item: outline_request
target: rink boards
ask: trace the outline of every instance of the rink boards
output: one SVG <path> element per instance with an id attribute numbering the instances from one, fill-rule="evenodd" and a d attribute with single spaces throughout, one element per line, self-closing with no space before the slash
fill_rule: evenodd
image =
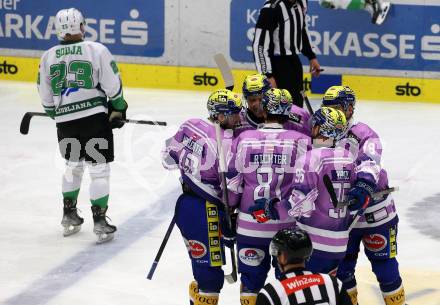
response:
<path id="1" fill-rule="evenodd" d="M 308 94 L 312 96 L 323 94 L 325 89 L 333 85 L 348 85 L 354 89 L 359 99 L 380 100 L 410 102 L 419 102 L 440 103 L 438 91 L 440 84 L 440 79 L 429 79 L 377 76 L 323 74 L 319 79 L 312 78 L 307 72 L 304 76 L 304 86 Z M 223 84 L 220 73 L 216 68 L 200 67 L 172 66 L 150 65 L 120 63 L 119 67 L 124 85 L 128 87 L 168 89 L 197 90 L 208 91 L 220 88 Z M 9 57 L 2 56 L 0 60 L 0 80 L 31 81 L 37 81 L 39 58 Z M 233 69 L 236 91 L 241 90 L 242 82 L 245 76 L 256 72 L 252 70 Z"/>

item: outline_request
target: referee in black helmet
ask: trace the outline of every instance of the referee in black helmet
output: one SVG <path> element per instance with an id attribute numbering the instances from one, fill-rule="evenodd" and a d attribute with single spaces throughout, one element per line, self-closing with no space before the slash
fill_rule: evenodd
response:
<path id="1" fill-rule="evenodd" d="M 291 93 L 294 103 L 302 108 L 303 104 L 303 99 L 301 92 L 303 89 L 303 71 L 301 62 L 297 54 L 300 52 L 308 58 L 310 62 L 310 71 L 313 76 L 319 76 L 320 72 L 320 66 L 315 54 L 312 49 L 309 38 L 306 26 L 306 21 L 307 0 L 268 0 L 260 11 L 256 26 L 253 47 L 253 52 L 258 72 L 267 76 L 273 87 L 286 89 Z"/>
<path id="2" fill-rule="evenodd" d="M 277 258 L 278 265 L 282 273 L 279 279 L 268 284 L 260 291 L 257 297 L 256 305 L 296 305 L 300 304 L 305 305 L 325 304 L 332 305 L 353 305 L 345 289 L 342 288 L 342 282 L 334 277 L 327 274 L 315 274 L 305 270 L 305 260 L 309 258 L 312 252 L 312 243 L 306 231 L 296 228 L 294 229 L 283 229 L 276 233 L 271 242 L 270 247 L 270 253 Z"/>

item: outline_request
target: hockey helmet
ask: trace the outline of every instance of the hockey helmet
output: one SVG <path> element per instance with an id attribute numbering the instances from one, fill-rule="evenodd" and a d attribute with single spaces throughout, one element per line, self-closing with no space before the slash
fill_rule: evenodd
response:
<path id="1" fill-rule="evenodd" d="M 286 228 L 277 232 L 274 236 L 271 241 L 269 250 L 272 256 L 278 256 L 283 252 L 287 253 L 287 260 L 289 264 L 296 263 L 300 263 L 304 261 L 309 258 L 312 254 L 313 249 L 312 242 L 307 232 L 301 229 L 297 228 Z"/>
<path id="2" fill-rule="evenodd" d="M 354 91 L 350 87 L 346 86 L 331 86 L 325 93 L 322 102 L 322 106 L 330 107 L 341 106 L 344 111 L 348 110 L 349 105 L 355 106 L 356 100 Z"/>
<path id="3" fill-rule="evenodd" d="M 79 34 L 83 34 L 81 28 L 81 24 L 86 25 L 86 21 L 81 12 L 77 9 L 73 8 L 63 9 L 57 12 L 55 19 L 55 26 L 57 34 L 59 40 L 63 40 L 67 34 L 74 35 Z"/>
<path id="4" fill-rule="evenodd" d="M 239 95 L 238 94 L 227 89 L 220 89 L 215 91 L 209 96 L 207 104 L 207 108 L 211 119 L 216 120 L 218 115 L 221 113 L 227 116 L 230 115 L 235 114 L 240 112 L 242 108 L 242 103 Z"/>

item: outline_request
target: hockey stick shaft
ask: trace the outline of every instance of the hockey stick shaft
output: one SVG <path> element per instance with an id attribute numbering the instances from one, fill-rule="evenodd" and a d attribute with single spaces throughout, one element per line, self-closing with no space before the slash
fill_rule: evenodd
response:
<path id="1" fill-rule="evenodd" d="M 309 100 L 307 96 L 304 91 L 302 92 L 303 96 L 304 102 L 307 108 L 309 113 L 311 114 L 309 115 L 313 115 L 314 114 L 313 109 Z"/>
<path id="2" fill-rule="evenodd" d="M 30 120 L 31 122 L 32 117 L 37 116 L 47 117 L 49 116 L 45 113 L 41 112 L 26 112 L 23 117 L 20 126 L 20 133 L 25 134 L 23 135 L 28 134 L 30 125 Z M 152 121 L 142 120 L 124 119 L 126 120 L 122 120 L 126 123 L 141 124 L 148 125 L 152 125 L 167 126 L 167 123 L 162 121 Z"/>
<path id="3" fill-rule="evenodd" d="M 332 182 L 329 176 L 328 175 L 324 175 L 323 180 L 326 188 L 331 198 L 333 204 L 335 208 L 342 208 L 351 204 L 353 204 L 356 202 L 352 202 L 356 199 L 349 200 L 351 201 L 346 201 L 338 202 L 335 190 L 334 189 Z M 383 198 L 385 196 L 389 194 L 398 190 L 400 188 L 396 187 L 391 187 L 378 192 L 373 193 L 370 197 L 374 200 L 379 200 Z"/>
<path id="4" fill-rule="evenodd" d="M 221 128 L 217 122 L 215 125 L 216 133 L 216 138 L 219 160 L 219 170 L 221 177 L 222 191 L 223 195 L 224 209 L 225 216 L 229 231 L 231 232 L 233 231 L 231 218 L 230 216 L 229 201 L 227 188 L 226 173 L 227 172 L 226 167 L 225 157 L 223 149 L 222 141 Z M 235 244 L 230 249 L 231 256 L 232 272 L 229 274 L 225 275 L 225 279 L 226 279 L 228 283 L 233 283 L 237 281 L 237 272 L 236 261 Z"/>
<path id="5" fill-rule="evenodd" d="M 324 175 L 323 180 L 325 186 L 329 194 L 334 207 L 335 208 L 337 207 L 338 203 L 337 197 L 331 180 L 329 176 L 328 175 Z"/>
<path id="6" fill-rule="evenodd" d="M 176 220 L 176 216 L 174 215 L 169 225 L 165 235 L 160 246 L 158 251 L 147 276 L 147 279 L 152 280 L 155 271 L 163 252 L 171 234 L 175 224 Z"/>
<path id="7" fill-rule="evenodd" d="M 352 232 L 351 231 L 362 216 L 364 214 L 365 210 L 368 206 L 370 202 L 370 197 L 366 197 L 366 198 L 362 206 L 357 212 L 355 217 L 350 225 L 348 229 L 348 232 Z"/>
<path id="8" fill-rule="evenodd" d="M 389 194 L 398 190 L 398 187 L 391 187 L 375 193 L 371 194 L 371 198 L 374 200 L 379 200 L 383 198 L 385 196 Z M 340 208 L 353 204 L 355 199 L 351 199 L 353 200 L 347 201 L 338 202 L 337 206 L 335 207 Z"/>
<path id="9" fill-rule="evenodd" d="M 230 230 L 232 229 L 232 225 L 231 218 L 229 212 L 229 201 L 227 188 L 226 175 L 226 167 L 225 156 L 223 150 L 221 131 L 221 128 L 219 124 L 215 124 L 216 132 L 216 139 L 219 157 L 219 163 L 222 187 L 223 196 L 225 208 L 225 214 L 226 220 Z M 225 84 L 226 89 L 233 90 L 234 86 L 234 80 L 231 67 L 229 65 L 224 55 L 219 53 L 214 56 L 214 59 L 220 71 Z M 226 279 L 228 283 L 233 283 L 237 281 L 237 268 L 236 261 L 235 244 L 230 248 L 231 254 L 232 273 L 225 275 L 225 279 Z"/>

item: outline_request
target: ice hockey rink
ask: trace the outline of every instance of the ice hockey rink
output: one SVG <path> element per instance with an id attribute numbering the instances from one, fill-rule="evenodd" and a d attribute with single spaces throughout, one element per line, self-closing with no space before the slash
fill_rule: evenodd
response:
<path id="1" fill-rule="evenodd" d="M 188 304 L 188 285 L 192 277 L 189 259 L 179 231 L 175 228 L 152 281 L 146 280 L 146 274 L 153 260 L 173 213 L 175 201 L 180 193 L 177 172 L 168 172 L 161 167 L 160 152 L 166 138 L 170 137 L 184 120 L 194 117 L 205 118 L 208 92 L 173 91 L 125 89 L 125 97 L 129 104 L 128 117 L 135 119 L 163 120 L 169 122 L 167 127 L 126 124 L 123 129 L 115 131 L 116 160 L 112 165 L 109 215 L 118 228 L 115 240 L 107 244 L 96 245 L 88 196 L 88 177 L 86 173 L 78 204 L 85 221 L 81 233 L 67 238 L 63 237 L 60 223 L 62 214 L 61 181 L 63 162 L 58 155 L 55 124 L 49 118 L 37 117 L 32 120 L 29 134 L 25 136 L 19 133 L 19 123 L 25 111 L 42 111 L 35 84 L 1 81 L 0 86 L 1 121 L 0 126 L 0 303 L 7 305 L 71 305 L 76 304 L 111 305 L 175 305 Z M 439 125 L 440 105 L 419 103 L 375 102 L 362 100 L 357 103 L 355 118 L 373 127 L 379 134 L 384 144 L 384 166 L 388 171 L 392 186 L 399 186 L 400 190 L 394 194 L 400 218 L 398 241 L 398 257 L 409 305 L 440 305 L 440 191 L 439 187 L 440 159 Z M 362 254 L 358 266 L 359 300 L 361 305 L 383 304 L 376 281 L 365 258 Z M 239 283 L 231 285 L 226 283 L 219 300 L 221 305 L 239 304 Z"/>

